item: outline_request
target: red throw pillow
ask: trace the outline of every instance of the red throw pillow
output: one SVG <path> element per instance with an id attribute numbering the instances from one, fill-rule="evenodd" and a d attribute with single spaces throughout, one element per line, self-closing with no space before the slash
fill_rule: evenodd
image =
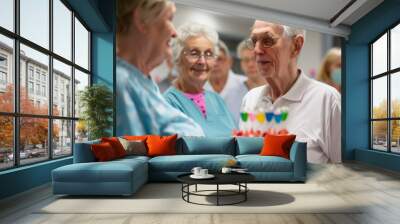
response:
<path id="1" fill-rule="evenodd" d="M 155 157 L 153 156 L 170 155 L 175 155 L 176 153 L 176 146 L 177 134 L 170 136 L 158 136 L 154 135 L 148 136 L 146 141 L 148 150 L 148 156 Z"/>
<path id="2" fill-rule="evenodd" d="M 126 151 L 123 147 L 121 143 L 119 141 L 117 137 L 103 137 L 101 140 L 101 142 L 106 142 L 110 143 L 110 144 L 114 150 L 117 157 L 118 158 L 125 157 L 126 155 Z"/>
<path id="3" fill-rule="evenodd" d="M 109 142 L 104 142 L 97 144 L 93 144 L 91 145 L 91 149 L 97 161 L 101 161 L 99 162 L 105 161 L 109 161 L 117 158 L 117 157 L 114 150 L 112 146 Z"/>
<path id="4" fill-rule="evenodd" d="M 276 135 L 266 134 L 264 138 L 264 144 L 262 149 L 260 153 L 260 155 L 265 156 L 278 156 L 283 157 L 287 159 L 290 159 L 290 149 L 294 141 L 295 141 L 296 135 Z"/>
<path id="5" fill-rule="evenodd" d="M 136 141 L 138 140 L 142 141 L 146 141 L 146 140 L 148 136 L 146 135 L 142 136 L 123 136 L 124 139 L 132 141 Z"/>

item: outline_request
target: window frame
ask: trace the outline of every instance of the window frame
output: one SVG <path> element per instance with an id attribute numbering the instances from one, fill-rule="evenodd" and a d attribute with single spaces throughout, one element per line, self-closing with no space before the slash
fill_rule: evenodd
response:
<path id="1" fill-rule="evenodd" d="M 53 16 L 53 0 L 47 0 L 49 5 L 49 47 L 47 49 L 20 35 L 20 0 L 14 0 L 13 3 L 14 16 L 13 18 L 14 32 L 0 26 L 0 34 L 8 38 L 12 39 L 13 43 L 12 66 L 12 73 L 14 81 L 14 87 L 13 112 L 4 112 L 0 111 L 0 116 L 8 117 L 12 117 L 13 121 L 13 152 L 14 156 L 13 166 L 0 168 L 0 172 L 25 166 L 27 166 L 52 160 L 73 156 L 75 139 L 75 127 L 79 117 L 75 117 L 75 108 L 72 106 L 70 115 L 60 116 L 53 115 L 53 75 L 53 58 L 71 67 L 71 92 L 72 94 L 71 105 L 74 105 L 76 95 L 74 86 L 75 80 L 75 69 L 87 74 L 89 78 L 88 86 L 91 86 L 93 81 L 91 54 L 92 45 L 91 41 L 92 35 L 92 31 L 80 16 L 72 8 L 65 0 L 59 0 L 71 13 L 70 24 L 71 22 L 71 59 L 67 59 L 53 51 L 53 31 L 54 33 L 53 24 L 54 19 Z M 21 83 L 20 76 L 20 45 L 22 44 L 48 56 L 48 75 L 45 89 L 45 93 L 48 98 L 48 111 L 46 115 L 21 113 L 20 108 L 20 87 Z M 47 145 L 48 156 L 37 162 L 21 164 L 20 151 L 20 118 L 43 118 L 47 119 L 48 126 Z M 70 143 L 71 153 L 67 155 L 57 156 L 53 155 L 54 149 L 53 144 L 53 123 L 58 120 L 67 121 L 71 121 L 71 141 Z M 75 63 L 75 18 L 79 21 L 88 32 L 88 70 Z M 29 70 L 30 66 L 27 62 L 26 82 L 32 81 L 34 86 L 34 92 L 36 91 L 35 86 L 38 83 L 42 84 L 41 76 L 43 71 L 39 72 L 39 80 L 35 79 L 37 70 L 34 67 L 33 74 L 33 79 L 30 79 L 30 75 Z M 43 97 L 42 94 L 37 95 Z"/>
<path id="2" fill-rule="evenodd" d="M 392 52 L 391 43 L 391 32 L 393 28 L 400 25 L 400 21 L 397 21 L 380 34 L 368 44 L 369 50 L 369 113 L 369 149 L 375 151 L 384 152 L 394 154 L 400 154 L 400 152 L 393 152 L 392 149 L 392 121 L 400 121 L 400 117 L 392 117 L 392 113 L 391 109 L 392 105 L 391 92 L 392 88 L 391 83 L 392 76 L 399 72 L 400 72 L 400 67 L 391 69 L 391 50 Z M 373 118 L 373 81 L 377 79 L 382 77 L 386 77 L 387 95 L 387 114 L 386 118 Z M 382 73 L 374 75 L 373 72 L 373 44 L 386 34 L 387 36 L 387 64 L 386 71 Z M 374 148 L 373 123 L 373 122 L 377 121 L 387 121 L 386 128 L 387 128 L 386 135 L 387 135 L 386 142 L 386 151 L 381 150 Z"/>
<path id="3" fill-rule="evenodd" d="M 1 70 L 0 71 L 0 85 L 6 85 L 7 83 L 7 78 L 8 80 L 7 73 L 5 71 Z"/>

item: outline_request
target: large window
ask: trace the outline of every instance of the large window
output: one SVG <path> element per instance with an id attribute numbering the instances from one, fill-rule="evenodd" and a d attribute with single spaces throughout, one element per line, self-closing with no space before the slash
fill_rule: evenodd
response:
<path id="1" fill-rule="evenodd" d="M 0 17 L 0 170 L 14 168 L 20 166 L 72 155 L 74 142 L 87 139 L 85 123 L 78 122 L 80 113 L 79 102 L 79 92 L 89 85 L 91 76 L 90 65 L 90 32 L 87 27 L 64 0 L 0 0 Z"/>
<path id="2" fill-rule="evenodd" d="M 400 68 L 400 23 L 390 29 L 373 42 L 370 44 L 371 60 L 371 73 L 370 77 L 371 87 L 371 149 L 395 153 L 400 153 Z"/>

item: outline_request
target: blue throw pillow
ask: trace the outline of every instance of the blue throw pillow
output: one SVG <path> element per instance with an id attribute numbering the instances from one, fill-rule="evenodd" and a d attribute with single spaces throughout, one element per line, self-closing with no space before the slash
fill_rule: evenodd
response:
<path id="1" fill-rule="evenodd" d="M 258 154 L 260 153 L 264 143 L 264 138 L 260 137 L 237 137 L 236 140 L 237 142 L 236 155 L 251 154 Z"/>
<path id="2" fill-rule="evenodd" d="M 234 155 L 235 151 L 235 143 L 234 138 L 230 137 L 190 137 L 186 136 L 179 139 L 177 143 L 177 154 L 186 154 L 190 155 L 203 154 L 219 154 Z"/>

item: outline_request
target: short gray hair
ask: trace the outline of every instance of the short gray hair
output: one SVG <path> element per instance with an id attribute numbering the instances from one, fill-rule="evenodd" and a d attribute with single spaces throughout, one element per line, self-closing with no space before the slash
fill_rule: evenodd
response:
<path id="1" fill-rule="evenodd" d="M 296 35 L 302 35 L 305 41 L 306 35 L 306 31 L 304 29 L 296 28 L 281 24 L 277 23 L 269 22 L 267 21 L 263 21 L 265 22 L 273 24 L 279 26 L 283 28 L 283 35 L 288 38 L 292 37 Z M 252 30 L 255 28 L 253 27 L 250 29 Z"/>
<path id="2" fill-rule="evenodd" d="M 219 40 L 218 43 L 218 48 L 223 51 L 224 51 L 225 55 L 228 57 L 230 57 L 230 53 L 228 48 L 226 44 L 221 40 Z"/>
<path id="3" fill-rule="evenodd" d="M 241 57 L 240 55 L 242 51 L 247 50 L 245 49 L 249 50 L 253 50 L 249 48 L 246 42 L 248 40 L 246 39 L 244 40 L 242 40 L 237 47 L 236 52 L 238 58 L 240 59 Z"/>
<path id="4" fill-rule="evenodd" d="M 185 47 L 185 42 L 188 38 L 202 36 L 208 39 L 213 44 L 213 48 L 214 54 L 218 54 L 219 50 L 217 46 L 218 44 L 219 36 L 218 38 L 218 33 L 214 30 L 204 25 L 193 23 L 187 23 L 180 26 L 177 30 L 177 37 L 172 40 L 173 55 L 174 63 L 178 63 L 180 57 L 184 47 Z"/>
<path id="5" fill-rule="evenodd" d="M 280 25 L 282 26 L 284 31 L 284 35 L 287 37 L 292 37 L 296 35 L 302 35 L 305 41 L 306 35 L 306 31 L 303 29 L 295 28 L 285 25 Z"/>

